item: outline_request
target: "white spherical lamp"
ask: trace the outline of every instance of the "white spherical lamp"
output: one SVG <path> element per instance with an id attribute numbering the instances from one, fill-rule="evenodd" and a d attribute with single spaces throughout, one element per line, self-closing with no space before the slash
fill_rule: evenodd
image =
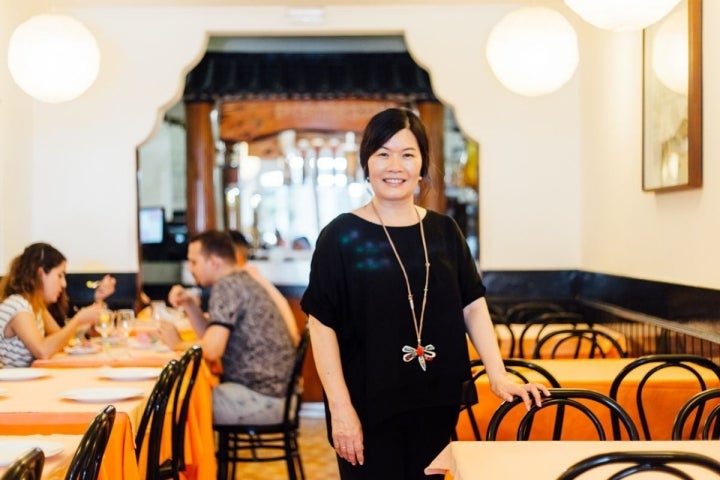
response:
<path id="1" fill-rule="evenodd" d="M 565 0 L 565 4 L 587 22 L 599 28 L 617 31 L 640 30 L 658 21 L 666 15 L 678 4 L 681 0 Z"/>
<path id="2" fill-rule="evenodd" d="M 578 47 L 577 36 L 572 26 L 559 12 L 545 7 L 525 7 L 514 11 L 505 16 L 492 30 L 489 36 L 486 48 L 486 55 L 492 71 L 501 83 L 512 92 L 526 96 L 537 96 L 554 92 L 570 80 L 578 65 Z"/>
<path id="3" fill-rule="evenodd" d="M 72 100 L 87 90 L 97 78 L 100 60 L 100 52 L 94 36 L 81 22 L 67 15 L 55 14 L 42 14 L 31 18 L 17 27 L 10 38 L 8 50 L 8 64 L 11 75 L 20 88 L 32 97 L 45 102 L 56 103 Z"/>
<path id="4" fill-rule="evenodd" d="M 681 9 L 668 16 L 658 27 L 656 31 L 651 54 L 653 70 L 661 83 L 671 90 L 682 95 L 688 96 L 689 69 L 688 28 L 688 19 L 687 10 Z"/>

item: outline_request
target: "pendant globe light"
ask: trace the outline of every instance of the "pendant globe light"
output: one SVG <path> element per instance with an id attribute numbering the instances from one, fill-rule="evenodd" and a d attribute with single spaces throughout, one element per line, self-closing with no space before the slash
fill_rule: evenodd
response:
<path id="1" fill-rule="evenodd" d="M 545 7 L 524 7 L 510 13 L 500 20 L 491 31 L 486 48 L 486 55 L 493 73 L 504 86 L 513 92 L 521 95 L 533 97 L 554 92 L 570 80 L 578 65 L 578 49 L 577 36 L 572 26 L 559 12 Z"/>
<path id="2" fill-rule="evenodd" d="M 8 67 L 13 78 L 23 91 L 35 98 L 44 102 L 57 103 L 68 101 L 77 97 L 87 90 L 95 80 L 99 71 L 100 53 L 96 40 L 90 31 L 79 21 L 69 16 L 60 14 L 43 14 L 32 17 L 17 27 L 10 38 L 8 50 Z"/>
<path id="3" fill-rule="evenodd" d="M 678 4 L 681 0 L 565 0 L 565 4 L 587 22 L 600 28 L 617 31 L 641 30 L 663 18 Z"/>
<path id="4" fill-rule="evenodd" d="M 686 9 L 680 9 L 672 13 L 659 24 L 652 44 L 651 63 L 654 72 L 661 83 L 671 90 L 684 96 L 688 95 L 689 72 L 688 25 L 688 15 Z"/>

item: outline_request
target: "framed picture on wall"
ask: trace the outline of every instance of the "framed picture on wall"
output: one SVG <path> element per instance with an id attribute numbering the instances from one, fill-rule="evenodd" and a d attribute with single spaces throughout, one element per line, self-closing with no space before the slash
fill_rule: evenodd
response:
<path id="1" fill-rule="evenodd" d="M 656 192 L 681 190 L 700 187 L 702 183 L 702 11 L 701 0 L 682 0 L 675 9 L 664 18 L 643 31 L 643 190 Z"/>

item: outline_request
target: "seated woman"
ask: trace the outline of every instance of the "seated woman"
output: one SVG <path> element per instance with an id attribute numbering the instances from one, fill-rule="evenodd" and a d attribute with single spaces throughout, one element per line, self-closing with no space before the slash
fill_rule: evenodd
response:
<path id="1" fill-rule="evenodd" d="M 56 249 L 47 243 L 35 243 L 25 248 L 22 254 L 13 259 L 7 273 L 0 283 L 0 347 L 0 364 L 5 367 L 28 367 L 36 359 L 46 359 L 62 349 L 75 334 L 79 328 L 91 328 L 104 306 L 104 300 L 114 292 L 116 280 L 107 274 L 95 291 L 93 304 L 80 310 L 61 327 L 49 310 L 52 305 L 63 299 L 66 283 L 66 258 Z"/>

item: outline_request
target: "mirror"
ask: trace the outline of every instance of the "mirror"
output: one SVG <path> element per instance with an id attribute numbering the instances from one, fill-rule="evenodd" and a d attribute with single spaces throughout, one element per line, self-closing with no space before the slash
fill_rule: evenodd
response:
<path id="1" fill-rule="evenodd" d="M 239 229 L 254 243 L 256 258 L 295 258 L 295 240 L 313 245 L 320 228 L 339 213 L 350 210 L 367 201 L 367 189 L 354 157 L 362 128 L 370 116 L 366 113 L 361 124 L 354 125 L 351 120 L 362 113 L 357 101 L 348 101 L 357 111 L 349 110 L 339 117 L 333 117 L 329 108 L 321 109 L 323 101 L 315 101 L 312 111 L 290 115 L 296 108 L 279 93 L 274 100 L 256 101 L 246 98 L 235 101 L 230 95 L 217 100 L 210 116 L 215 153 L 213 185 L 216 200 L 218 228 Z M 185 214 L 188 208 L 186 181 L 187 160 L 185 104 L 181 101 L 166 112 L 164 120 L 156 135 L 139 148 L 138 159 L 139 204 L 141 208 L 163 207 L 167 225 L 165 246 L 143 245 L 143 262 L 177 260 L 183 258 L 163 258 L 163 250 L 184 252 L 187 233 Z M 460 133 L 451 108 L 441 106 L 439 119 L 442 126 L 446 213 L 454 217 L 466 235 L 471 250 L 476 259 L 479 255 L 477 214 L 478 146 Z M 315 39 L 300 37 L 294 39 L 211 37 L 207 52 L 273 52 L 304 45 L 298 52 L 316 52 L 319 44 Z M 323 38 L 322 46 L 334 45 L 339 52 L 355 51 L 407 52 L 402 37 Z M 329 101 L 336 106 L 344 103 L 341 96 Z M 242 118 L 241 110 L 249 112 L 250 118 Z M 268 107 L 275 111 L 275 117 L 267 114 Z M 290 117 L 308 122 L 288 122 Z"/>
<path id="2" fill-rule="evenodd" d="M 672 12 L 659 22 L 645 29 L 643 37 L 643 190 L 656 192 L 681 190 L 700 187 L 702 183 L 702 97 L 701 0 L 683 0 Z"/>

